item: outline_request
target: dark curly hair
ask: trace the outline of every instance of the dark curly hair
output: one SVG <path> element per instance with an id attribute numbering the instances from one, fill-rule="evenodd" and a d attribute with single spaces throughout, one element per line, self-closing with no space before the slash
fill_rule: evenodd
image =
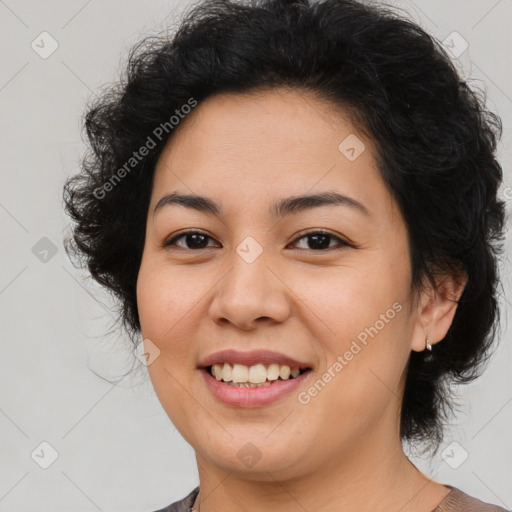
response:
<path id="1" fill-rule="evenodd" d="M 83 119 L 90 147 L 81 161 L 81 172 L 69 178 L 63 188 L 66 213 L 75 221 L 72 236 L 65 238 L 66 252 L 117 298 L 118 319 L 134 344 L 140 329 L 136 297 L 136 283 L 144 245 L 146 220 L 156 162 L 174 129 L 169 119 L 185 111 L 184 106 L 222 92 L 242 93 L 287 86 L 311 92 L 348 112 L 355 126 L 376 143 L 379 169 L 404 218 L 408 229 L 412 275 L 411 290 L 421 291 L 427 282 L 435 287 L 437 273 L 449 272 L 468 277 L 451 326 L 443 342 L 436 345 L 432 353 L 411 351 L 400 418 L 401 440 L 423 441 L 436 452 L 443 439 L 443 428 L 456 403 L 448 384 L 469 382 L 480 375 L 488 361 L 499 324 L 497 295 L 499 254 L 502 250 L 505 205 L 497 196 L 503 173 L 494 153 L 502 130 L 500 117 L 485 109 L 485 93 L 478 89 L 472 90 L 459 74 L 440 43 L 389 6 L 369 6 L 353 0 L 207 0 L 189 9 L 172 37 L 160 34 L 146 37 L 131 49 L 125 73 L 90 105 Z M 151 140 L 152 148 L 144 158 L 134 159 L 134 154 Z"/>

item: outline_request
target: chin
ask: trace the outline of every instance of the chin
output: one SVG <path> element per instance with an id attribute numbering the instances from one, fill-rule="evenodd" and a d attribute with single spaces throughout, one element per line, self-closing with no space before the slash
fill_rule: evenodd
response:
<path id="1" fill-rule="evenodd" d="M 231 438 L 228 442 L 220 441 L 216 442 L 212 440 L 200 451 L 209 459 L 210 463 L 227 471 L 251 476 L 252 479 L 263 481 L 273 481 L 272 476 L 279 474 L 284 479 L 298 476 L 301 471 L 301 467 L 304 462 L 306 454 L 297 450 L 297 443 L 293 443 L 290 438 L 286 439 L 277 436 L 273 439 L 268 438 L 268 433 L 272 430 L 266 429 L 266 434 L 251 436 L 251 432 L 246 430 L 242 435 Z"/>

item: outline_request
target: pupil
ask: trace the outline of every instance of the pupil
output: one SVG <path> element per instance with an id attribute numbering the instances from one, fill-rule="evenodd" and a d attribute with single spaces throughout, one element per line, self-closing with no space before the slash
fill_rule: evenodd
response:
<path id="1" fill-rule="evenodd" d="M 314 244 L 309 243 L 311 249 L 321 249 L 328 248 L 330 235 L 324 235 L 320 234 L 318 235 L 310 235 L 310 241 L 313 240 L 317 241 L 312 243 Z M 324 240 L 323 241 L 328 243 L 323 243 L 317 244 L 316 248 L 315 245 L 319 238 Z"/>
<path id="2" fill-rule="evenodd" d="M 201 244 L 201 238 L 203 239 L 202 241 L 205 242 L 206 238 L 206 236 L 201 234 L 189 234 L 191 235 L 187 235 L 187 245 L 197 248 L 202 248 L 201 246 L 205 243 Z M 191 244 L 188 243 L 191 239 L 195 241 L 196 242 L 189 243 Z M 199 243 L 197 243 L 198 241 L 199 239 Z"/>

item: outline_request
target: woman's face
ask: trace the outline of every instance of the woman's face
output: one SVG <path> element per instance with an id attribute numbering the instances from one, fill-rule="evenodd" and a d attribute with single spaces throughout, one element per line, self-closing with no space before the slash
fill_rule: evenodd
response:
<path id="1" fill-rule="evenodd" d="M 410 350 L 424 350 L 425 332 L 410 296 L 411 273 L 407 232 L 403 218 L 379 174 L 372 144 L 335 108 L 307 92 L 282 89 L 250 95 L 225 94 L 210 98 L 190 112 L 162 153 L 157 166 L 148 216 L 144 251 L 136 289 L 142 332 L 150 356 L 149 374 L 163 409 L 203 462 L 225 470 L 249 473 L 264 480 L 269 471 L 284 478 L 307 473 L 345 459 L 355 450 L 371 450 L 397 442 L 401 389 Z M 209 362 L 236 364 L 236 380 L 247 380 L 246 366 L 254 380 L 269 378 L 276 369 L 286 377 L 286 367 L 279 365 L 268 374 L 260 372 L 289 358 L 296 360 L 288 366 L 310 367 L 295 380 L 276 380 L 262 387 L 236 387 L 213 378 L 202 366 Z M 217 207 L 203 208 L 202 200 L 181 204 L 169 199 L 154 212 L 162 197 L 173 194 L 202 196 Z M 339 193 L 337 203 L 318 200 L 289 201 L 297 196 Z M 242 357 L 256 350 L 275 352 L 246 359 Z M 228 349 L 230 354 L 213 355 Z"/>

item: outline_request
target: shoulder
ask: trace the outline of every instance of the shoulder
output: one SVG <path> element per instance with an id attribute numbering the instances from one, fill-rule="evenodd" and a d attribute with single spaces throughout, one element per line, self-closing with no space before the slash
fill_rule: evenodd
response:
<path id="1" fill-rule="evenodd" d="M 466 493 L 459 488 L 448 485 L 446 486 L 451 488 L 451 490 L 448 494 L 432 512 L 511 512 L 511 511 L 496 505 L 482 501 Z"/>
<path id="2" fill-rule="evenodd" d="M 187 496 L 182 499 L 171 504 L 166 507 L 154 512 L 189 512 L 193 505 L 199 491 L 199 487 L 194 488 Z"/>

